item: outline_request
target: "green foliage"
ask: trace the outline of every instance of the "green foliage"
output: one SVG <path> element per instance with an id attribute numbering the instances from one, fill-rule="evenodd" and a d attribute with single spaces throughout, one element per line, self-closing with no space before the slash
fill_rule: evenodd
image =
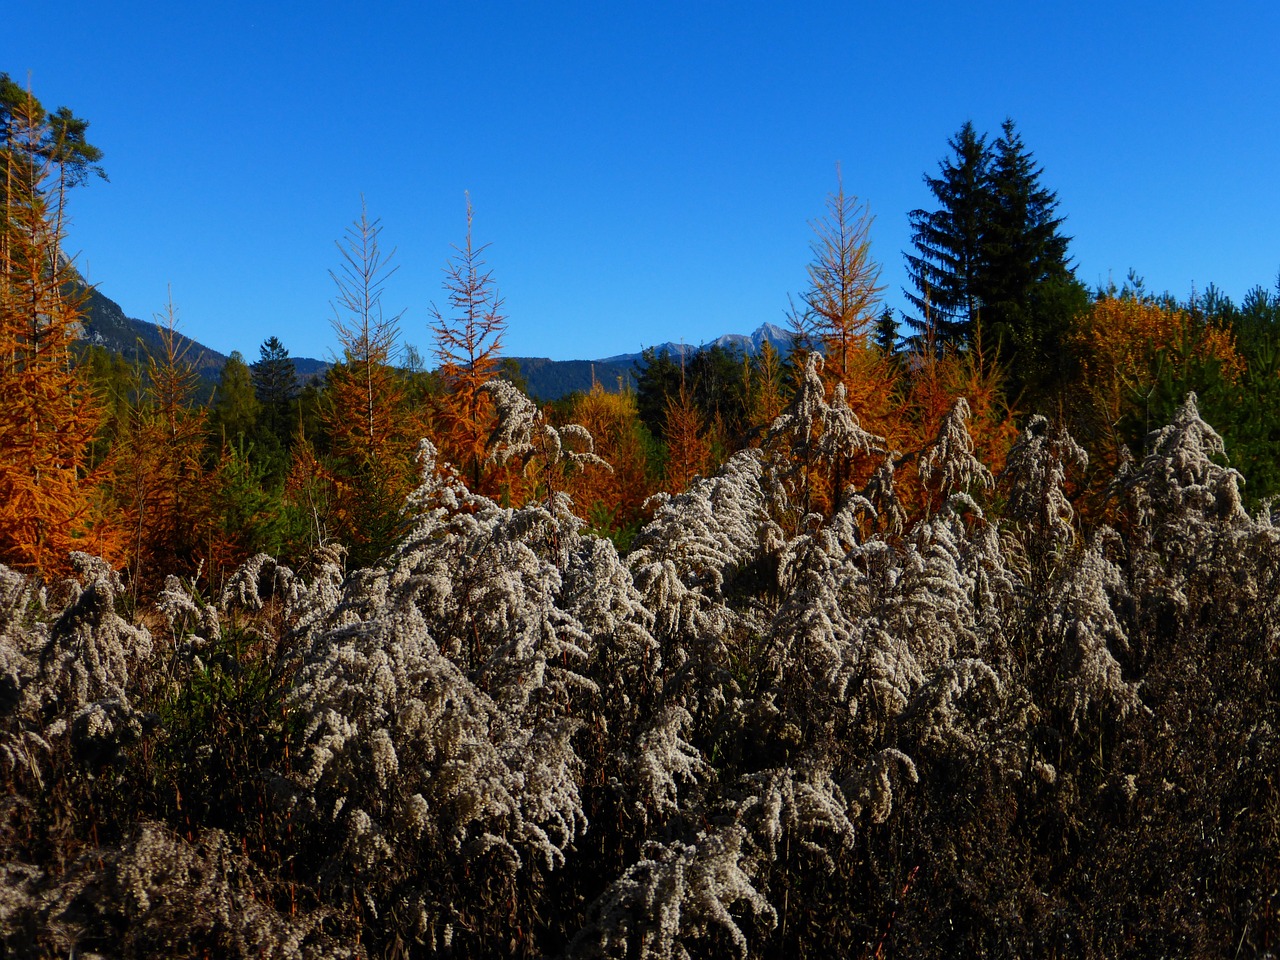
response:
<path id="1" fill-rule="evenodd" d="M 1047 395 L 1066 381 L 1067 370 L 1062 367 L 1070 321 L 1087 307 L 1087 293 L 1072 273 L 1067 252 L 1069 238 L 1060 232 L 1065 219 L 1057 215 L 1058 197 L 1039 183 L 1043 169 L 1037 166 L 1010 119 L 1006 120 L 995 144 L 990 173 L 991 210 L 983 238 L 982 270 L 977 288 L 981 304 L 981 318 L 988 344 L 998 345 L 1000 356 L 1008 362 L 1010 394 L 1016 396 L 1028 390 Z"/>
<path id="2" fill-rule="evenodd" d="M 277 466 L 272 457 L 260 455 L 251 443 L 242 439 L 236 444 L 225 447 L 217 469 L 216 488 L 213 492 L 213 510 L 221 542 L 227 546 L 236 565 L 248 556 L 263 552 L 276 556 L 283 555 L 293 539 L 289 514 L 282 502 L 284 481 L 275 473 Z"/>
<path id="3" fill-rule="evenodd" d="M 663 437 L 667 400 L 678 393 L 681 382 L 681 364 L 667 350 L 660 353 L 651 347 L 646 349 L 636 367 L 637 388 L 636 392 L 637 406 L 640 419 L 654 437 Z"/>
<path id="4" fill-rule="evenodd" d="M 905 255 L 914 292 L 906 294 L 919 316 L 906 318 L 917 342 L 924 342 L 931 324 L 936 345 L 971 347 L 981 335 L 985 349 L 995 349 L 1008 370 L 1008 388 L 1012 397 L 1027 393 L 1032 406 L 1054 394 L 1067 382 L 1070 372 L 1064 365 L 1066 337 L 1072 320 L 1087 306 L 1087 293 L 1072 273 L 1056 194 L 1041 185 L 1041 170 L 1010 120 L 1004 121 L 1001 134 L 991 145 L 967 122 L 948 143 L 954 155 L 940 162 L 940 177 L 924 179 L 939 206 L 935 211 L 917 209 L 910 214 L 914 252 Z"/>
<path id="5" fill-rule="evenodd" d="M 965 123 L 959 132 L 947 142 L 953 156 L 940 161 L 940 176 L 923 179 L 939 206 L 936 210 L 915 209 L 909 214 L 912 244 L 917 252 L 905 254 L 909 276 L 916 293 L 906 292 L 907 299 L 919 314 L 906 320 L 919 340 L 932 325 L 940 343 L 962 343 L 970 340 L 981 305 L 979 288 L 984 258 L 983 244 L 990 216 L 990 152 L 985 135 L 979 135 L 970 121 Z"/>
<path id="6" fill-rule="evenodd" d="M 683 363 L 668 352 L 659 353 L 652 348 L 645 350 L 637 370 L 637 406 L 641 421 L 653 435 L 665 439 L 667 402 L 677 397 L 683 383 L 705 424 L 722 424 L 729 436 L 739 436 L 745 431 L 749 417 L 747 389 L 741 355 L 717 345 L 687 352 Z"/>
<path id="7" fill-rule="evenodd" d="M 1202 297 L 1186 306 L 1200 322 L 1221 325 L 1235 333 L 1236 347 L 1245 365 L 1244 373 L 1235 381 L 1227 381 L 1216 363 L 1182 357 L 1184 375 L 1176 378 L 1163 371 L 1151 402 L 1150 423 L 1164 422 L 1176 407 L 1178 398 L 1193 390 L 1198 396 L 1206 418 L 1220 430 L 1231 464 L 1243 474 L 1247 499 L 1257 505 L 1280 494 L 1280 367 L 1280 300 L 1260 287 L 1251 288 L 1239 309 L 1210 283 Z"/>
<path id="8" fill-rule="evenodd" d="M 272 336 L 263 341 L 259 348 L 260 358 L 252 365 L 252 383 L 255 396 L 261 408 L 261 419 L 264 433 L 274 438 L 282 448 L 287 449 L 298 425 L 293 403 L 298 398 L 299 388 L 295 365 L 287 350 L 277 337 Z"/>
<path id="9" fill-rule="evenodd" d="M 86 372 L 93 390 L 98 398 L 104 414 L 102 425 L 91 449 L 90 465 L 95 467 L 102 463 L 116 442 L 127 435 L 135 404 L 138 400 L 140 381 L 138 370 L 125 357 L 95 344 L 91 344 L 83 349 L 80 365 Z"/>
<path id="10" fill-rule="evenodd" d="M 88 121 L 78 118 L 65 105 L 47 113 L 40 102 L 6 73 L 0 73 L 0 203 L 7 194 L 10 176 L 30 178 L 34 165 L 44 162 L 53 162 L 62 173 L 64 187 L 79 186 L 91 173 L 104 180 L 108 177 L 100 164 L 103 152 L 87 140 Z M 15 139 L 23 136 L 27 127 L 25 121 L 18 118 L 28 114 L 35 127 L 43 130 L 40 140 L 34 145 L 19 145 Z M 10 169 L 13 163 L 24 169 Z"/>
<path id="11" fill-rule="evenodd" d="M 263 817 L 268 807 L 263 774 L 284 765 L 288 733 L 284 697 L 288 678 L 277 659 L 275 643 L 251 627 L 231 627 L 218 636 L 193 643 L 190 636 L 178 637 L 170 667 L 173 677 L 155 711 L 164 734 L 148 757 L 146 773 L 150 776 L 152 813 L 184 830 L 207 827 L 233 831 L 261 842 Z"/>
<path id="12" fill-rule="evenodd" d="M 639 520 L 624 524 L 620 519 L 621 509 L 598 500 L 588 510 L 585 517 L 587 524 L 584 531 L 590 535 L 606 538 L 611 541 L 620 556 L 626 556 L 630 551 L 632 544 L 644 523 Z"/>
<path id="13" fill-rule="evenodd" d="M 239 443 L 255 433 L 262 407 L 256 394 L 251 372 L 239 351 L 233 351 L 222 369 L 211 414 L 210 425 L 213 431 L 220 434 L 224 442 Z"/>
<path id="14" fill-rule="evenodd" d="M 879 315 L 873 331 L 873 341 L 883 354 L 890 356 L 897 354 L 899 347 L 899 326 L 893 307 L 885 306 Z"/>

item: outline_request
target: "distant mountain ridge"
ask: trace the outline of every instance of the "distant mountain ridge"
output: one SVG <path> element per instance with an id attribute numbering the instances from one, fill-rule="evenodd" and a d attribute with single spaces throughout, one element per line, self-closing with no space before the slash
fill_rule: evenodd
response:
<path id="1" fill-rule="evenodd" d="M 124 357 L 131 363 L 145 364 L 149 354 L 161 348 L 160 329 L 157 323 L 128 317 L 120 306 L 95 287 L 84 285 L 86 300 L 81 326 L 81 341 L 105 348 Z M 177 331 L 176 336 L 178 350 L 185 350 L 185 356 L 199 375 L 203 384 L 201 403 L 208 399 L 209 389 L 216 384 L 228 356 Z M 303 383 L 313 376 L 322 374 L 329 366 L 328 362 L 304 357 L 292 357 L 299 380 Z M 241 351 L 250 365 L 257 360 L 257 343 Z"/>
<path id="2" fill-rule="evenodd" d="M 574 391 L 588 392 L 596 382 L 611 392 L 636 387 L 637 368 L 643 364 L 643 351 L 594 360 L 555 360 L 533 357 L 513 357 L 531 396 L 543 402 L 557 400 Z M 158 324 L 128 317 L 120 306 L 96 288 L 85 285 L 86 300 L 81 339 L 123 356 L 131 363 L 145 363 L 149 352 L 157 351 L 161 344 Z M 766 340 L 785 357 L 790 351 L 790 340 L 786 330 L 767 322 L 750 334 L 726 334 L 698 346 L 669 341 L 652 347 L 658 355 L 689 356 L 701 350 L 717 347 L 755 357 Z M 228 356 L 178 332 L 178 343 L 202 379 L 201 402 L 207 402 Z M 292 357 L 300 382 L 322 375 L 330 364 L 313 358 Z M 250 365 L 257 359 L 257 343 L 240 350 Z"/>
<path id="3" fill-rule="evenodd" d="M 740 352 L 750 356 L 757 356 L 766 340 L 783 356 L 789 355 L 791 348 L 791 338 L 787 331 L 773 323 L 764 323 L 749 335 L 737 334 L 725 334 L 715 339 L 696 346 L 680 342 L 669 341 L 652 347 L 658 355 L 665 353 L 678 357 L 682 355 L 688 356 L 711 347 Z M 638 353 L 622 354 L 606 358 L 596 362 L 619 364 L 632 363 L 641 359 L 644 351 Z"/>
<path id="4" fill-rule="evenodd" d="M 635 387 L 638 369 L 643 366 L 644 350 L 590 361 L 581 360 L 555 361 L 545 358 L 514 357 L 529 394 L 542 401 L 556 400 L 574 391 L 588 392 L 597 381 L 610 392 Z M 690 356 L 702 350 L 714 347 L 751 356 L 757 355 L 765 342 L 769 342 L 781 355 L 787 356 L 792 348 L 788 332 L 774 324 L 765 323 L 750 334 L 726 334 L 698 346 L 670 341 L 651 347 L 657 355 Z"/>

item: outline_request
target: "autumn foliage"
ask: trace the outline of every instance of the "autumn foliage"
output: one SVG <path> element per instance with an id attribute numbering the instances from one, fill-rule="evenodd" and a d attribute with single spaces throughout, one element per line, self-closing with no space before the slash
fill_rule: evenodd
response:
<path id="1" fill-rule="evenodd" d="M 327 513 L 324 536 L 334 536 L 355 549 L 359 560 L 371 559 L 399 534 L 401 505 L 414 480 L 413 453 L 425 423 L 421 414 L 410 405 L 406 384 L 395 365 L 400 316 L 385 313 L 382 302 L 385 281 L 395 272 L 393 251 L 385 254 L 380 245 L 381 224 L 362 207 L 360 217 L 350 225 L 338 247 L 342 265 L 330 274 L 336 287 L 333 323 L 343 354 L 329 370 L 321 414 L 330 452 L 331 468 L 313 475 L 312 480 L 329 486 L 332 509 Z M 305 447 L 300 446 L 293 468 L 302 475 L 307 470 Z"/>
<path id="2" fill-rule="evenodd" d="M 651 479 L 652 471 L 637 412 L 634 393 L 630 391 L 608 392 L 597 382 L 590 391 L 575 397 L 568 419 L 582 425 L 594 439 L 596 453 L 611 466 L 611 470 L 580 470 L 571 475 L 568 482 L 568 491 L 585 516 L 607 529 L 620 530 L 637 527 L 644 511 L 644 503 L 654 486 Z"/>
<path id="3" fill-rule="evenodd" d="M 1210 297 L 1183 306 L 1126 291 L 1102 293 L 1065 328 L 1006 310 L 1006 323 L 1053 330 L 1052 379 L 1033 391 L 985 341 L 980 309 L 965 318 L 963 336 L 939 343 L 930 316 L 905 346 L 882 307 L 866 208 L 837 188 L 818 222 L 793 351 L 646 353 L 636 390 L 593 388 L 549 404 L 532 399 L 500 356 L 507 317 L 471 226 L 444 270 L 445 306 L 431 309 L 436 369 L 426 371 L 381 300 L 392 257 L 380 249 L 381 224 L 364 210 L 338 245 L 334 326 L 342 355 L 300 391 L 283 344 L 263 343 L 263 368 L 228 365 L 210 411 L 170 301 L 156 343 L 134 369 L 76 340 L 84 289 L 62 250 L 67 153 L 29 96 L 5 145 L 0 275 L 0 944 L 4 956 L 755 958 L 810 956 L 1271 956 L 1280 931 L 1276 916 L 1280 527 L 1266 488 L 1249 502 L 1234 443 L 1271 462 L 1280 422 L 1280 302 L 1253 293 L 1243 314 Z M 1237 431 L 1218 433 L 1202 413 L 1211 402 Z"/>
<path id="4" fill-rule="evenodd" d="M 485 447 L 494 422 L 493 402 L 483 387 L 495 377 L 506 319 L 491 271 L 487 270 L 483 255 L 487 245 L 477 245 L 473 238 L 474 212 L 468 196 L 466 211 L 466 235 L 462 246 L 454 246 L 454 255 L 444 267 L 446 306 L 442 309 L 432 305 L 432 329 L 436 342 L 435 351 L 439 364 L 439 375 L 446 389 L 438 396 L 434 417 L 442 450 L 465 473 L 474 489 L 492 490 L 485 482 Z"/>
<path id="5" fill-rule="evenodd" d="M 17 567 L 50 576 L 65 571 L 70 550 L 89 550 L 116 560 L 120 555 L 120 530 L 100 509 L 98 491 L 88 473 L 88 455 L 102 416 L 99 404 L 73 363 L 72 345 L 78 334 L 79 298 L 70 285 L 75 273 L 61 251 L 64 226 L 60 166 L 41 154 L 48 129 L 34 99 L 29 96 L 12 121 L 16 129 L 4 153 L 4 205 L 0 215 L 0 557 Z"/>
<path id="6" fill-rule="evenodd" d="M 1083 431 L 1096 436 L 1099 450 L 1111 466 L 1118 462 L 1122 442 L 1115 429 L 1125 417 L 1140 416 L 1139 430 L 1154 427 L 1144 408 L 1162 375 L 1175 377 L 1194 362 L 1214 364 L 1222 378 L 1229 382 L 1240 379 L 1245 367 L 1231 331 L 1176 305 L 1141 296 L 1101 296 L 1077 322 L 1071 334 L 1071 344 L 1079 358 L 1079 384 L 1088 397 L 1093 430 Z"/>

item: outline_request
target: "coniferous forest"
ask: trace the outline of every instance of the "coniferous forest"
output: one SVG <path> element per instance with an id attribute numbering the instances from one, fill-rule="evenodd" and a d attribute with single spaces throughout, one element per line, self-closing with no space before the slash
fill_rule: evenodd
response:
<path id="1" fill-rule="evenodd" d="M 1212 287 L 1186 301 L 1147 291 L 1140 278 L 1091 292 L 1074 275 L 1060 202 L 1011 120 L 993 138 L 964 124 L 925 183 L 933 202 L 912 213 L 907 314 L 884 307 L 866 206 L 838 184 L 815 222 L 808 287 L 791 306 L 792 351 L 646 353 L 633 390 L 594 389 L 539 405 L 501 354 L 508 319 L 468 208 L 432 319 L 433 355 L 405 354 L 381 289 L 393 265 L 376 216 L 363 209 L 338 241 L 333 304 L 340 355 L 321 378 L 301 383 L 284 342 L 268 336 L 251 362 L 233 353 L 209 402 L 166 305 L 157 347 L 137 364 L 78 338 L 87 292 L 63 248 L 68 204 L 104 169 L 85 122 L 0 76 L 0 951 L 24 957 L 1105 957 L 1273 955 L 1280 839 L 1280 533 L 1271 505 L 1280 488 L 1280 296 L 1258 286 L 1238 306 Z"/>

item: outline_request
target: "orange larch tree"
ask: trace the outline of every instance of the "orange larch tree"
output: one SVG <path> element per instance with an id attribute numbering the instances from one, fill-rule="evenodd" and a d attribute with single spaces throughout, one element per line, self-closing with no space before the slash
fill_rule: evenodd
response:
<path id="1" fill-rule="evenodd" d="M 813 258 L 807 268 L 810 284 L 803 297 L 804 313 L 792 319 L 793 326 L 822 351 L 819 363 L 799 351 L 793 358 L 795 385 L 792 404 L 770 430 L 770 442 L 779 453 L 782 445 L 790 444 L 791 455 L 801 458 L 807 466 L 792 475 L 793 490 L 806 510 L 838 511 L 849 490 L 865 484 L 880 465 L 884 452 L 881 447 L 891 428 L 901 367 L 870 341 L 878 316 L 880 267 L 871 257 L 869 232 L 872 219 L 866 205 L 844 192 L 842 180 L 838 180 L 837 190 L 827 198 L 827 215 L 811 224 Z M 776 395 L 765 397 L 773 407 L 779 399 Z"/>
<path id="2" fill-rule="evenodd" d="M 871 257 L 869 234 L 872 218 L 866 205 L 844 191 L 842 179 L 838 176 L 837 191 L 827 198 L 827 216 L 811 223 L 815 237 L 811 245 L 813 259 L 807 269 L 811 284 L 804 296 L 809 327 L 822 345 L 827 361 L 824 369 L 828 378 L 847 381 L 857 375 L 855 354 L 867 348 L 868 335 L 877 318 L 877 308 L 883 287 L 879 285 L 880 267 Z"/>
<path id="3" fill-rule="evenodd" d="M 648 468 L 648 459 L 634 392 L 627 389 L 613 394 L 596 381 L 590 391 L 575 397 L 569 419 L 585 428 L 594 439 L 596 453 L 612 466 L 612 470 L 580 469 L 568 477 L 568 491 L 581 512 L 597 528 L 615 533 L 637 527 L 644 513 L 643 504 L 657 488 Z"/>
<path id="4" fill-rule="evenodd" d="M 170 296 L 163 313 L 156 317 L 160 344 L 148 353 L 145 383 L 139 402 L 132 409 L 127 432 L 117 439 L 103 467 L 110 471 L 113 500 L 126 528 L 129 565 L 135 590 L 157 588 L 166 574 L 193 577 L 203 568 L 208 551 L 207 534 L 212 525 L 207 471 L 203 460 L 207 411 L 197 403 L 198 376 L 189 353 L 191 344 L 177 333 L 177 312 Z"/>
<path id="5" fill-rule="evenodd" d="M 1190 360 L 1215 362 L 1224 380 L 1232 383 L 1244 372 L 1245 364 L 1237 351 L 1232 332 L 1172 304 L 1136 296 L 1106 296 L 1098 299 L 1076 323 L 1069 340 L 1077 355 L 1090 410 L 1073 428 L 1102 456 L 1102 465 L 1113 469 L 1118 463 L 1120 439 L 1116 429 L 1124 417 L 1140 416 L 1144 421 L 1138 435 L 1156 427 L 1144 406 L 1160 378 L 1162 366 L 1176 366 Z"/>
<path id="6" fill-rule="evenodd" d="M 666 489 L 673 494 L 684 492 L 695 477 L 706 472 L 712 463 L 712 443 L 705 420 L 683 382 L 676 394 L 668 397 L 665 410 L 665 434 L 667 451 L 664 475 Z"/>
<path id="7" fill-rule="evenodd" d="M 400 315 L 388 316 L 381 305 L 385 284 L 396 268 L 391 264 L 395 253 L 384 254 L 380 246 L 381 222 L 370 218 L 362 200 L 361 214 L 337 245 L 343 262 L 331 275 L 337 289 L 332 323 L 342 348 L 342 355 L 327 373 L 322 417 L 327 434 L 334 495 L 334 534 L 350 549 L 353 562 L 374 563 L 399 534 L 403 503 L 416 478 L 414 453 L 424 428 L 412 407 L 405 381 L 392 366 L 399 330 Z"/>
<path id="8" fill-rule="evenodd" d="M 761 430 L 767 429 L 786 407 L 786 399 L 783 386 L 784 366 L 782 357 L 769 341 L 765 340 L 762 344 L 758 355 L 748 368 L 749 374 L 744 378 L 747 388 L 748 421 L 751 432 L 758 437 Z"/>
<path id="9" fill-rule="evenodd" d="M 974 457 L 995 475 L 1002 471 L 1008 451 L 1018 436 L 1015 416 L 1005 397 L 1005 378 L 1002 368 L 985 353 L 980 324 L 976 326 L 974 342 L 964 350 L 949 344 L 939 352 L 927 334 L 907 358 L 903 396 L 892 432 L 894 446 L 904 452 L 896 480 L 898 498 L 912 519 L 937 511 L 941 506 L 940 493 L 919 476 L 920 459 L 938 440 L 960 401 L 964 401 L 964 421 Z"/>
<path id="10" fill-rule="evenodd" d="M 65 571 L 71 549 L 97 553 L 114 562 L 119 557 L 120 534 L 103 516 L 93 478 L 87 475 L 89 452 L 101 419 L 100 405 L 72 361 L 71 344 L 77 335 L 83 300 L 72 291 L 76 273 L 62 251 L 66 173 L 57 159 L 63 152 L 49 149 L 47 118 L 30 93 L 12 114 L 10 135 L 3 146 L 4 192 L 0 221 L 0 562 L 49 577 Z"/>
<path id="11" fill-rule="evenodd" d="M 392 263 L 395 251 L 385 255 L 380 248 L 381 221 L 370 218 L 362 199 L 360 217 L 348 227 L 342 241 L 336 242 L 342 261 L 338 270 L 329 272 L 337 289 L 332 324 L 343 350 L 328 384 L 329 407 L 325 412 L 331 451 L 341 460 L 375 459 L 386 455 L 388 445 L 396 446 L 403 388 L 391 365 L 399 333 L 400 314 L 387 316 L 381 303 L 385 284 L 397 269 Z"/>
<path id="12" fill-rule="evenodd" d="M 436 419 L 440 430 L 439 445 L 444 459 L 455 464 L 476 492 L 493 492 L 484 481 L 485 447 L 494 425 L 493 399 L 483 386 L 498 375 L 501 344 L 507 318 L 502 314 L 503 302 L 482 256 L 488 245 L 475 245 L 473 238 L 473 209 L 468 195 L 466 206 L 466 237 L 463 246 L 453 246 L 455 253 L 444 267 L 447 302 L 446 312 L 432 304 L 434 350 L 444 391 L 437 401 Z"/>

